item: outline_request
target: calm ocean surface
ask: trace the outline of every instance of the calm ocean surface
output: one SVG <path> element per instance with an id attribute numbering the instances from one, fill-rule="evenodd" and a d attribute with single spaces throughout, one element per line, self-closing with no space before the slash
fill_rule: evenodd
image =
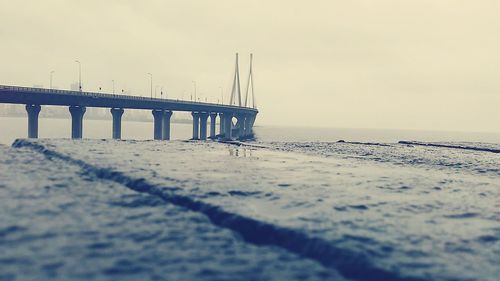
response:
<path id="1" fill-rule="evenodd" d="M 469 142 L 500 143 L 500 134 L 488 133 L 449 132 L 429 131 L 397 130 L 369 129 L 310 128 L 309 128 L 258 126 L 254 128 L 259 141 L 302 142 L 335 142 L 339 140 L 363 142 L 376 142 L 393 143 L 403 140 L 409 140 L 431 142 Z M 27 136 L 27 117 L 0 117 L 0 143 L 11 145 L 16 138 L 23 138 Z M 59 119 L 39 118 L 39 138 L 71 138 L 71 118 Z M 153 122 L 122 121 L 122 139 L 149 140 L 153 138 Z M 112 120 L 84 120 L 84 138 L 101 139 L 111 138 L 111 132 Z M 186 140 L 192 137 L 192 128 L 190 124 L 172 123 L 171 135 L 172 139 Z"/>
<path id="2" fill-rule="evenodd" d="M 85 120 L 83 141 L 70 141 L 70 119 L 40 119 L 40 140 L 13 140 L 26 136 L 27 118 L 1 118 L 0 123 L 0 169 L 0 280 L 498 280 L 500 255 L 500 135 L 489 134 L 380 130 L 256 127 L 257 140 L 242 146 L 213 142 L 182 141 L 191 138 L 191 126 L 187 124 L 172 124 L 172 142 L 152 141 L 152 122 L 123 122 L 123 141 L 111 140 L 111 121 Z"/>

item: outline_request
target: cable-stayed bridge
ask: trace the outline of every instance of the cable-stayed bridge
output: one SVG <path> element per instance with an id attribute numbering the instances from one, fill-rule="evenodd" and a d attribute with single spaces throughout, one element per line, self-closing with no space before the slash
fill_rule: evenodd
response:
<path id="1" fill-rule="evenodd" d="M 151 110 L 154 122 L 153 138 L 157 140 L 170 140 L 170 119 L 174 111 L 191 112 L 193 119 L 193 138 L 202 140 L 220 138 L 226 140 L 237 138 L 244 139 L 253 137 L 252 129 L 258 112 L 255 105 L 255 99 L 253 91 L 253 79 L 251 61 L 246 94 L 243 103 L 239 81 L 238 53 L 236 56 L 236 63 L 234 80 L 229 105 L 212 103 L 141 97 L 104 93 L 89 92 L 0 85 L 0 103 L 25 104 L 28 118 L 28 138 L 38 138 L 38 117 L 43 105 L 68 106 L 72 121 L 72 138 L 78 139 L 83 137 L 83 131 L 84 115 L 87 107 L 109 108 L 113 117 L 112 132 L 113 139 L 121 139 L 121 120 L 125 109 L 136 109 Z M 210 118 L 210 131 L 207 133 L 208 118 Z M 219 126 L 217 135 L 217 118 L 219 118 Z M 249 98 L 252 103 L 250 107 Z"/>

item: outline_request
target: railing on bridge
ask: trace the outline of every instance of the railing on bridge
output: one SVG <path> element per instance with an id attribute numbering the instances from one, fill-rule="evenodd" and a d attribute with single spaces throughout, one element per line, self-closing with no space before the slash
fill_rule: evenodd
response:
<path id="1" fill-rule="evenodd" d="M 51 89 L 32 87 L 14 86 L 4 85 L 0 85 L 0 92 L 3 90 L 7 90 L 15 92 L 47 93 L 48 94 L 59 94 L 79 96 L 85 96 L 97 98 L 110 98 L 121 99 L 138 100 L 145 101 L 168 102 L 182 102 L 183 104 L 202 105 L 218 105 L 230 108 L 243 108 L 254 109 L 250 107 L 230 105 L 221 103 L 214 103 L 200 102 L 185 100 L 176 99 L 144 97 L 140 96 L 125 95 L 105 93 L 95 92 L 75 91 L 71 90 Z"/>

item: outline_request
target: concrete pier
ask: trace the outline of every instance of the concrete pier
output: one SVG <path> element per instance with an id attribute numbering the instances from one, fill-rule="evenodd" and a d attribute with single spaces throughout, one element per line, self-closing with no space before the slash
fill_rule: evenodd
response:
<path id="1" fill-rule="evenodd" d="M 231 114 L 226 113 L 225 115 L 224 113 L 224 139 L 227 140 L 231 140 L 232 138 L 232 121 L 233 115 Z"/>
<path id="2" fill-rule="evenodd" d="M 252 136 L 253 134 L 253 127 L 256 119 L 256 115 L 255 114 L 251 114 L 250 116 L 249 125 L 249 132 Z"/>
<path id="3" fill-rule="evenodd" d="M 236 138 L 240 138 L 241 139 L 245 137 L 245 115 L 239 115 L 238 118 L 237 126 L 238 130 Z"/>
<path id="4" fill-rule="evenodd" d="M 237 114 L 239 115 L 236 115 L 237 121 L 235 127 L 238 129 L 234 136 L 234 137 L 238 139 L 240 138 L 244 138 L 245 122 L 245 115 L 241 114 Z"/>
<path id="5" fill-rule="evenodd" d="M 26 109 L 28 116 L 28 138 L 38 138 L 38 119 L 39 113 L 41 110 L 41 106 L 39 105 L 34 105 L 28 104 L 26 105 Z"/>
<path id="6" fill-rule="evenodd" d="M 70 106 L 69 109 L 70 112 L 72 117 L 72 138 L 75 139 L 81 139 L 83 136 L 83 117 L 86 111 L 86 110 L 85 106 Z"/>
<path id="7" fill-rule="evenodd" d="M 253 133 L 252 132 L 252 116 L 250 115 L 246 115 L 245 118 L 244 133 L 244 137 L 246 138 L 251 137 Z"/>
<path id="8" fill-rule="evenodd" d="M 154 140 L 161 140 L 163 136 L 163 117 L 164 111 L 162 110 L 152 110 L 152 112 L 154 119 Z"/>
<path id="9" fill-rule="evenodd" d="M 200 114 L 200 139 L 202 140 L 206 140 L 207 138 L 207 122 L 209 114 L 207 112 L 203 112 L 201 113 Z"/>
<path id="10" fill-rule="evenodd" d="M 217 113 L 211 112 L 210 115 L 210 138 L 213 139 L 216 137 L 216 121 Z"/>
<path id="11" fill-rule="evenodd" d="M 112 138 L 115 139 L 121 139 L 121 124 L 122 116 L 124 112 L 124 109 L 122 108 L 111 108 L 110 113 L 111 111 L 113 121 L 112 126 Z"/>
<path id="12" fill-rule="evenodd" d="M 225 114 L 223 113 L 219 113 L 219 134 L 222 138 L 224 136 L 225 132 L 224 128 L 225 122 L 224 123 Z"/>
<path id="13" fill-rule="evenodd" d="M 192 139 L 194 140 L 198 140 L 199 138 L 199 131 L 200 133 L 199 127 L 199 123 L 200 117 L 198 112 L 192 112 L 193 120 L 193 135 Z"/>
<path id="14" fill-rule="evenodd" d="M 162 139 L 165 140 L 170 140 L 170 124 L 172 113 L 172 111 L 165 110 L 163 116 L 163 132 Z"/>

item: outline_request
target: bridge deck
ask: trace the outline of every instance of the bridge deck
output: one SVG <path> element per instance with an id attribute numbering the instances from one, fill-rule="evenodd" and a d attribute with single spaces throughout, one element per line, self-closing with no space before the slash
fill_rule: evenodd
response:
<path id="1" fill-rule="evenodd" d="M 0 85 L 0 103 L 23 104 L 53 105 L 66 106 L 76 106 L 135 109 L 144 109 L 148 110 L 159 109 L 177 111 L 186 111 L 209 112 L 225 113 L 246 114 L 256 114 L 259 110 L 252 108 L 219 104 L 166 99 L 152 98 L 124 95 L 100 93 L 38 88 Z"/>

